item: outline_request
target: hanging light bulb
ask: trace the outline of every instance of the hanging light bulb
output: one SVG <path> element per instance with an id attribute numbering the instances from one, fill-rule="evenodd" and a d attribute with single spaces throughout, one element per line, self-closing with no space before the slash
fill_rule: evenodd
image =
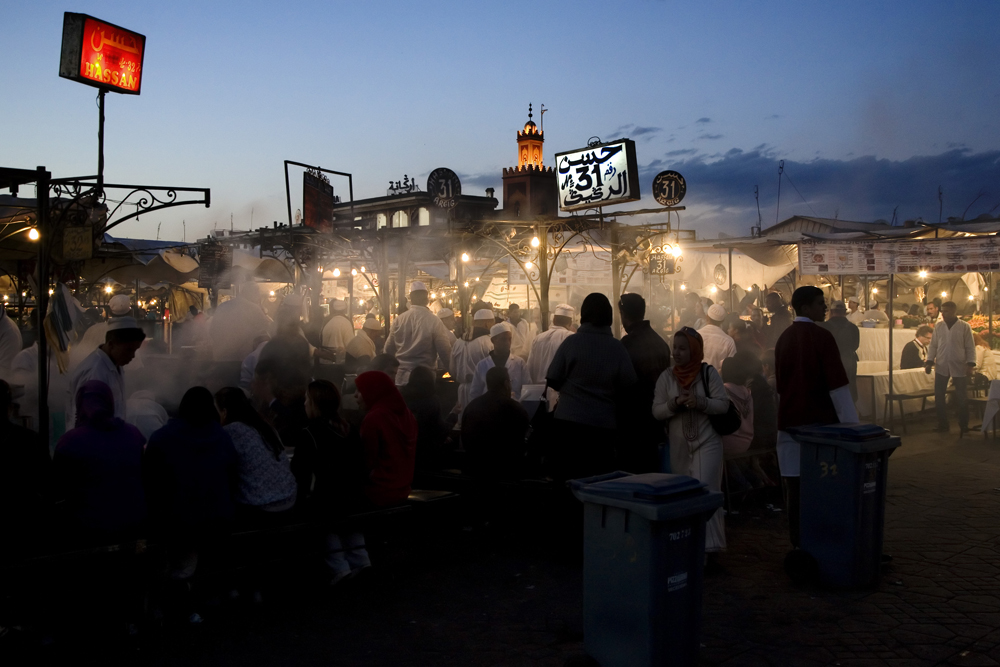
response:
<path id="1" fill-rule="evenodd" d="M 37 228 L 31 228 L 28 233 L 28 238 L 33 241 L 40 239 L 40 234 Z"/>
<path id="2" fill-rule="evenodd" d="M 465 287 L 469 287 L 469 282 L 468 281 L 464 282 L 464 284 Z"/>
<path id="3" fill-rule="evenodd" d="M 682 291 L 686 290 L 686 284 L 682 283 L 680 287 L 680 288 Z"/>
<path id="4" fill-rule="evenodd" d="M 275 292 L 276 291 L 272 290 L 269 292 L 269 296 L 273 297 L 275 296 Z"/>
<path id="5" fill-rule="evenodd" d="M 351 273 L 352 276 L 357 276 L 358 274 L 357 269 L 352 268 Z"/>
<path id="6" fill-rule="evenodd" d="M 477 276 L 475 279 L 476 282 L 479 282 L 480 280 L 479 276 L 478 278 Z"/>
<path id="7" fill-rule="evenodd" d="M 334 268 L 333 271 L 333 276 L 335 277 L 339 277 L 341 274 L 341 272 L 339 268 Z"/>
<path id="8" fill-rule="evenodd" d="M 533 266 L 532 262 L 531 261 L 527 261 L 526 263 L 525 261 L 525 268 L 530 270 Z"/>
<path id="9" fill-rule="evenodd" d="M 540 239 L 536 236 L 534 236 L 531 240 L 530 242 L 531 246 L 535 248 L 539 247 L 540 243 Z"/>
<path id="10" fill-rule="evenodd" d="M 112 293 L 113 289 L 111 285 L 106 285 L 106 286 L 104 289 L 105 292 L 109 294 Z"/>
<path id="11" fill-rule="evenodd" d="M 919 273 L 919 277 L 922 278 L 926 278 L 928 274 L 926 270 L 921 270 Z"/>
<path id="12" fill-rule="evenodd" d="M 974 296 L 970 294 L 968 297 L 969 302 L 974 300 Z"/>
<path id="13" fill-rule="evenodd" d="M 717 287 L 713 285 L 710 289 L 710 292 L 713 294 L 717 293 L 718 290 Z"/>
<path id="14" fill-rule="evenodd" d="M 674 245 L 671 249 L 671 254 L 676 258 L 681 256 L 682 254 L 682 250 L 680 246 L 678 245 Z"/>
<path id="15" fill-rule="evenodd" d="M 469 253 L 463 252 L 461 256 L 461 261 L 464 262 L 468 262 L 470 258 L 468 254 Z"/>
<path id="16" fill-rule="evenodd" d="M 947 293 L 946 291 L 942 291 L 941 293 L 941 297 L 945 298 L 947 297 Z"/>
<path id="17" fill-rule="evenodd" d="M 366 267 L 364 266 L 362 266 L 360 270 L 361 270 L 362 273 L 365 273 L 366 271 Z"/>
<path id="18" fill-rule="evenodd" d="M 873 287 L 872 289 L 872 293 L 875 294 L 879 293 L 878 292 L 878 288 L 877 287 Z"/>

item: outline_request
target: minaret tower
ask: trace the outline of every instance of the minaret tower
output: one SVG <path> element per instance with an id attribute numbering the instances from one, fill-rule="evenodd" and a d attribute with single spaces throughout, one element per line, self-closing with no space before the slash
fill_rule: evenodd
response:
<path id="1" fill-rule="evenodd" d="M 518 167 L 523 168 L 530 164 L 539 167 L 543 164 L 543 149 L 544 135 L 537 127 L 532 118 L 532 105 L 529 103 L 529 109 L 528 120 L 524 127 L 523 131 L 518 131 L 518 148 L 519 156 Z"/>
<path id="2" fill-rule="evenodd" d="M 544 134 L 532 120 L 532 105 L 529 104 L 528 121 L 524 124 L 524 129 L 517 132 L 518 155 L 518 163 L 516 167 L 503 169 L 503 208 L 502 215 L 507 218 L 532 219 L 541 216 L 555 216 L 558 211 L 557 181 L 554 167 L 545 167 L 543 153 Z"/>

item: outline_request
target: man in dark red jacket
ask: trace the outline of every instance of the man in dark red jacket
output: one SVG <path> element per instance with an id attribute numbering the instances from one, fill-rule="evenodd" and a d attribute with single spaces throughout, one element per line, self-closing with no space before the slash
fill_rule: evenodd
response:
<path id="1" fill-rule="evenodd" d="M 786 431 L 791 428 L 810 425 L 858 422 L 857 412 L 850 394 L 849 383 L 835 338 L 830 332 L 815 323 L 824 321 L 827 309 L 822 289 L 810 286 L 797 288 L 792 297 L 792 305 L 796 313 L 794 321 L 780 336 L 775 347 L 777 391 L 779 396 L 777 449 L 780 469 L 785 489 L 791 542 L 795 548 L 799 546 L 799 484 L 800 446 Z"/>

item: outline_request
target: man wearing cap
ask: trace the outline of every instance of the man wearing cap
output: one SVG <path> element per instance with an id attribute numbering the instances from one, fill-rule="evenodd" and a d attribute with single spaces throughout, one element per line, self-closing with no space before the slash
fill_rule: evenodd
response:
<path id="1" fill-rule="evenodd" d="M 574 333 L 570 330 L 576 310 L 568 304 L 558 304 L 555 309 L 553 315 L 552 326 L 544 332 L 538 334 L 532 343 L 528 361 L 528 371 L 533 383 L 542 385 L 546 380 L 546 373 L 557 350 L 564 340 Z"/>
<path id="2" fill-rule="evenodd" d="M 704 362 L 714 367 L 721 372 L 722 364 L 725 359 L 734 356 L 737 351 L 735 342 L 720 326 L 727 314 L 725 308 L 718 304 L 714 304 L 708 308 L 706 315 L 708 322 L 697 331 L 703 337 L 704 351 Z"/>
<path id="3" fill-rule="evenodd" d="M 74 368 L 102 344 L 105 342 L 108 325 L 107 321 L 100 321 L 87 328 L 79 342 L 72 346 L 70 350 L 70 369 Z M 123 294 L 119 294 L 112 297 L 108 302 L 108 307 L 111 317 L 122 317 L 130 314 L 131 310 L 130 296 Z"/>
<path id="4" fill-rule="evenodd" d="M 512 390 L 512 398 L 519 400 L 522 387 L 527 376 L 526 364 L 523 359 L 512 354 L 513 326 L 508 322 L 502 322 L 491 326 L 490 333 L 493 350 L 477 364 L 469 396 L 470 402 L 487 392 L 486 375 L 490 369 L 496 367 L 506 368 L 510 378 Z"/>
<path id="5" fill-rule="evenodd" d="M 443 324 L 448 332 L 449 338 L 453 345 L 457 339 L 454 333 L 456 325 L 454 311 L 449 308 L 441 308 L 436 314 Z"/>
<path id="6" fill-rule="evenodd" d="M 114 416 L 124 420 L 126 416 L 126 404 L 123 368 L 133 360 L 145 337 L 144 333 L 132 316 L 110 318 L 105 342 L 84 359 L 72 374 L 69 384 L 69 393 L 66 414 L 66 424 L 67 430 L 74 428 L 76 420 L 76 392 L 87 382 L 93 380 L 103 382 L 111 389 L 114 399 Z"/>
<path id="7" fill-rule="evenodd" d="M 510 353 L 527 360 L 530 350 L 528 343 L 529 335 L 529 326 L 527 321 L 522 318 L 520 308 L 518 304 L 514 303 L 509 305 L 508 310 L 508 321 L 512 325 L 513 341 Z"/>
<path id="8" fill-rule="evenodd" d="M 382 328 L 378 319 L 372 318 L 365 320 L 361 330 L 357 334 L 347 345 L 345 352 L 345 362 L 350 366 L 356 368 L 363 363 L 374 359 L 377 354 L 382 337 Z"/>
<path id="9" fill-rule="evenodd" d="M 864 319 L 864 312 L 859 307 L 860 303 L 858 297 L 853 296 L 848 299 L 848 313 L 847 317 L 849 321 L 857 326 L 859 326 Z"/>
<path id="10" fill-rule="evenodd" d="M 428 293 L 426 285 L 420 281 L 415 281 L 411 284 L 410 295 L 410 307 L 393 322 L 385 344 L 385 352 L 396 356 L 400 364 L 395 380 L 397 385 L 404 385 L 408 380 L 410 372 L 418 366 L 437 368 L 439 360 L 444 367 L 449 364 L 451 357 L 451 342 L 444 324 L 428 309 Z"/>
<path id="11" fill-rule="evenodd" d="M 6 308 L 0 305 L 0 378 L 6 378 L 9 374 L 14 357 L 21 351 L 22 345 L 22 337 L 19 329 L 6 312 Z"/>
<path id="12" fill-rule="evenodd" d="M 348 316 L 348 306 L 346 301 L 335 299 L 330 302 L 332 317 L 323 329 L 322 338 L 322 345 L 336 354 L 337 363 L 343 363 L 345 359 L 346 348 L 355 336 L 355 329 Z"/>
<path id="13" fill-rule="evenodd" d="M 831 306 L 828 320 L 819 325 L 831 332 L 836 340 L 841 359 L 848 377 L 852 399 L 857 402 L 857 391 L 856 384 L 858 360 L 857 351 L 860 345 L 860 333 L 858 327 L 847 318 L 847 308 L 843 301 L 835 301 Z"/>
<path id="14" fill-rule="evenodd" d="M 469 392 L 476 370 L 478 363 L 488 356 L 493 349 L 490 335 L 490 329 L 495 320 L 491 309 L 482 308 L 473 313 L 473 328 L 469 335 L 469 340 L 458 340 L 453 347 L 452 362 L 451 366 L 453 378 L 459 383 L 458 394 L 458 408 L 464 408 L 470 401 Z"/>

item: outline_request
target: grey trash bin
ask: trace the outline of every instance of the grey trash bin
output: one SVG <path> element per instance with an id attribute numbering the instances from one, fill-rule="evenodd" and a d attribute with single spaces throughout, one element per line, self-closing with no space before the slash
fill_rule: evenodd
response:
<path id="1" fill-rule="evenodd" d="M 873 587 L 879 582 L 883 538 L 888 457 L 901 443 L 900 438 L 871 425 L 832 425 L 797 429 L 791 433 L 801 445 L 800 497 L 800 548 L 816 559 L 821 584 L 836 587 Z"/>
<path id="2" fill-rule="evenodd" d="M 574 495 L 584 503 L 584 638 L 586 651 L 604 667 L 696 664 L 699 645 L 706 520 L 723 504 L 723 494 L 708 491 L 703 483 L 688 476 L 657 473 L 635 475 L 619 472 L 570 482 Z"/>

